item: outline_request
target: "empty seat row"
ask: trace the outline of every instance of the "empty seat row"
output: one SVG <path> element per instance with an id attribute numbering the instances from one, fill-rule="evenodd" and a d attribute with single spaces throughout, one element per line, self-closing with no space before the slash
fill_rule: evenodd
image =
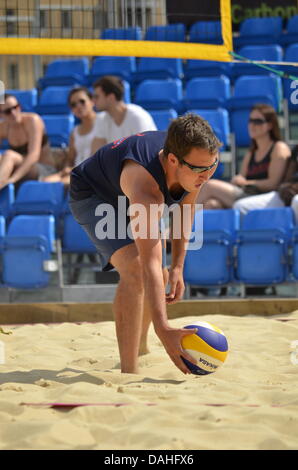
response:
<path id="1" fill-rule="evenodd" d="M 106 75 L 116 75 L 134 85 L 145 79 L 154 78 L 183 78 L 187 79 L 197 76 L 205 76 L 223 74 L 227 75 L 232 80 L 243 74 L 269 74 L 269 70 L 247 63 L 230 63 L 190 59 L 184 63 L 182 59 L 174 58 L 142 57 L 138 59 L 132 56 L 123 57 L 111 56 L 103 56 L 94 58 L 89 71 L 89 63 L 87 58 L 72 60 L 56 60 L 48 64 L 45 74 L 38 82 L 39 88 L 43 89 L 49 86 L 61 86 L 80 85 L 91 86 L 100 77 Z M 269 44 L 261 45 L 248 45 L 240 48 L 237 52 L 241 56 L 251 60 L 259 60 L 279 62 L 292 62 L 297 63 L 298 57 L 298 43 L 291 44 L 284 51 L 280 45 L 273 42 Z M 281 63 L 278 67 L 283 67 Z"/>
<path id="2" fill-rule="evenodd" d="M 263 209 L 251 211 L 240 221 L 239 211 L 231 209 L 196 212 L 193 230 L 195 241 L 191 240 L 186 255 L 184 269 L 184 279 L 186 284 L 193 286 L 221 286 L 230 284 L 261 285 L 274 285 L 298 280 L 298 228 L 295 224 L 292 209 L 287 207 L 274 209 Z M 55 230 L 55 220 L 53 215 L 34 214 L 30 215 L 15 215 L 5 232 L 5 219 L 0 215 L 0 254 L 2 261 L 2 286 L 24 289 L 29 289 L 45 287 L 49 284 L 51 272 L 61 268 L 61 256 L 60 263 L 55 262 L 59 256 L 57 237 Z M 65 212 L 63 219 L 64 229 L 60 239 L 63 253 L 82 253 L 95 254 L 95 249 L 84 231 L 76 222 L 70 212 Z"/>
<path id="3" fill-rule="evenodd" d="M 242 21 L 239 30 L 239 35 L 234 38 L 234 46 L 237 47 L 245 45 L 260 44 L 270 44 L 274 42 L 284 45 L 290 44 L 298 41 L 298 15 L 295 15 L 287 20 L 285 30 L 283 30 L 283 19 L 279 17 L 249 18 Z M 160 41 L 172 41 L 181 42 L 185 41 L 194 42 L 216 44 L 222 44 L 222 40 L 221 21 L 199 21 L 194 23 L 190 28 L 188 34 L 183 23 L 176 23 L 158 26 L 152 26 L 147 29 L 144 36 L 143 40 Z M 138 27 L 133 28 L 111 28 L 103 30 L 101 37 L 103 39 L 119 39 L 142 40 L 142 30 Z"/>
<path id="4" fill-rule="evenodd" d="M 109 28 L 102 31 L 101 39 L 112 39 L 116 40 L 120 39 L 129 40 L 140 40 L 142 39 L 150 41 L 168 41 L 183 42 L 187 40 L 194 42 L 216 44 L 222 44 L 222 40 L 221 25 L 220 21 L 198 21 L 191 26 L 188 34 L 185 25 L 182 23 L 176 23 L 165 25 L 152 26 L 148 27 L 143 38 L 141 28 L 137 27 L 125 28 Z"/>
<path id="5" fill-rule="evenodd" d="M 238 48 L 245 45 L 278 43 L 284 45 L 290 44 L 298 41 L 298 15 L 295 15 L 287 20 L 286 30 L 283 32 L 283 21 L 282 17 L 252 18 L 245 19 L 240 25 L 239 36 L 234 38 L 234 47 Z"/>
<path id="6" fill-rule="evenodd" d="M 218 286 L 233 283 L 244 283 L 248 285 L 271 285 L 298 279 L 298 228 L 295 224 L 293 210 L 288 207 L 283 208 L 252 210 L 245 215 L 242 222 L 238 211 L 233 209 L 204 211 L 202 216 L 199 210 L 196 214 L 193 230 L 194 236 L 197 240 L 203 239 L 202 248 L 197 248 L 190 243 L 185 259 L 184 278 L 187 284 L 199 286 Z"/>

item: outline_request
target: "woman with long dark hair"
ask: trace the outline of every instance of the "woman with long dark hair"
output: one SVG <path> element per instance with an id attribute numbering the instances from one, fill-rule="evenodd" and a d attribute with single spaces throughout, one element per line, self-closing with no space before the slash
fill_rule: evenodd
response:
<path id="1" fill-rule="evenodd" d="M 213 179 L 209 180 L 202 188 L 197 202 L 203 204 L 206 209 L 231 208 L 235 201 L 250 195 L 263 193 L 277 189 L 285 174 L 288 160 L 291 154 L 291 150 L 286 143 L 282 141 L 278 122 L 278 118 L 274 108 L 266 104 L 257 104 L 251 110 L 248 123 L 248 129 L 251 140 L 251 144 L 249 149 L 245 155 L 242 162 L 240 172 L 229 182 Z"/>

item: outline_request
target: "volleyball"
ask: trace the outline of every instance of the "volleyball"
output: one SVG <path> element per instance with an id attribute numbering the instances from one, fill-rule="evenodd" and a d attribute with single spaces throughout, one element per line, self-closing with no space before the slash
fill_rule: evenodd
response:
<path id="1" fill-rule="evenodd" d="M 228 353 L 228 343 L 225 335 L 222 330 L 208 322 L 199 321 L 183 327 L 189 329 L 197 328 L 197 332 L 198 333 L 184 336 L 181 343 L 184 350 L 196 360 L 197 364 L 192 363 L 187 360 L 182 358 L 192 374 L 199 375 L 204 375 L 213 373 L 221 367 L 225 361 Z"/>

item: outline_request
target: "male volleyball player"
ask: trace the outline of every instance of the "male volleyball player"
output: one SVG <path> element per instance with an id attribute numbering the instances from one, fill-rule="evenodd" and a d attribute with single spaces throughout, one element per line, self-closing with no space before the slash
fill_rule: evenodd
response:
<path id="1" fill-rule="evenodd" d="M 138 373 L 138 355 L 147 350 L 147 335 L 149 326 L 152 319 L 155 331 L 175 365 L 184 373 L 190 373 L 180 356 L 194 361 L 181 347 L 182 336 L 196 332 L 196 330 L 174 329 L 169 326 L 166 311 L 166 303 L 173 303 L 182 298 L 184 290 L 183 275 L 183 268 L 187 238 L 184 234 L 191 231 L 193 215 L 186 217 L 182 211 L 180 239 L 172 239 L 172 260 L 168 280 L 171 291 L 167 295 L 165 289 L 162 249 L 161 239 L 157 236 L 161 214 L 151 210 L 162 204 L 170 205 L 176 202 L 182 208 L 187 204 L 194 208 L 200 188 L 213 174 L 218 162 L 218 149 L 220 144 L 206 121 L 194 114 L 189 114 L 173 120 L 167 132 L 150 131 L 128 137 L 102 147 L 91 157 L 72 170 L 70 189 L 70 206 L 74 216 L 87 232 L 97 248 L 102 261 L 103 270 L 108 270 L 113 267 L 118 271 L 120 278 L 114 302 L 114 312 L 122 373 Z M 128 209 L 137 207 L 145 216 L 142 223 L 145 227 L 146 235 L 141 237 L 131 236 L 126 229 L 133 221 L 121 206 L 122 202 L 121 195 L 128 203 Z M 100 233 L 101 223 L 111 207 L 116 210 L 113 230 L 108 229 L 105 237 Z"/>

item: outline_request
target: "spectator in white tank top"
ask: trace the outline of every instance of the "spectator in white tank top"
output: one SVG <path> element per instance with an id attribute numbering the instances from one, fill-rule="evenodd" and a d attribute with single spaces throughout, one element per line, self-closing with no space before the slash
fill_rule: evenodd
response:
<path id="1" fill-rule="evenodd" d="M 69 105 L 74 115 L 80 120 L 80 124 L 76 125 L 70 136 L 68 152 L 67 153 L 67 161 L 65 167 L 60 171 L 45 178 L 44 181 L 62 181 L 65 185 L 69 185 L 70 173 L 73 167 L 76 166 L 84 160 L 92 155 L 92 148 L 93 142 L 96 136 L 97 127 L 97 123 L 99 119 L 99 114 L 94 111 L 94 104 L 92 100 L 92 94 L 86 87 L 77 87 L 72 89 L 69 95 L 68 100 Z"/>

